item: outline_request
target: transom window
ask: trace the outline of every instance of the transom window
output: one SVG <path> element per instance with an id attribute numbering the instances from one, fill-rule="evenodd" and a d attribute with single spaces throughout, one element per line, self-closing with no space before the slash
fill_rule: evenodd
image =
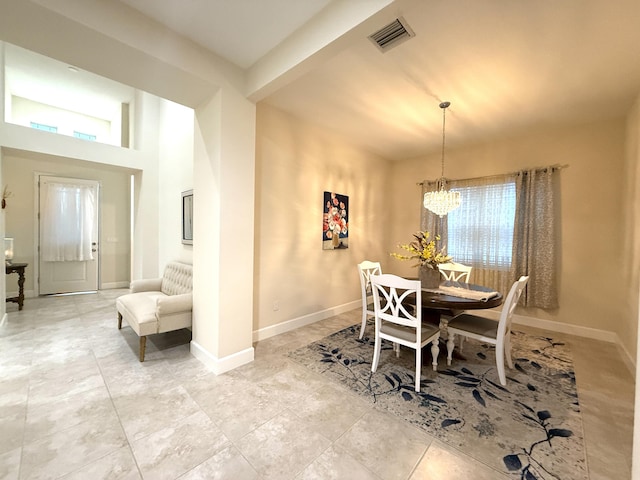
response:
<path id="1" fill-rule="evenodd" d="M 77 138 L 84 140 L 91 141 L 96 141 L 96 135 L 85 133 L 80 132 L 78 131 L 74 131 L 73 134 L 74 137 Z"/>
<path id="2" fill-rule="evenodd" d="M 57 133 L 58 129 L 57 126 L 52 126 L 40 123 L 34 122 L 30 122 L 31 127 L 36 129 L 54 133 Z"/>

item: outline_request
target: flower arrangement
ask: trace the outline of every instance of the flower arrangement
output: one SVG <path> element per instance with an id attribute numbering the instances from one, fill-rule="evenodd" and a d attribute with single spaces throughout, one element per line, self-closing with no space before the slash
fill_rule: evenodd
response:
<path id="1" fill-rule="evenodd" d="M 432 238 L 430 232 L 425 231 L 421 231 L 414 234 L 415 240 L 408 244 L 400 244 L 398 247 L 411 253 L 411 255 L 404 255 L 396 253 L 389 254 L 395 258 L 401 260 L 409 260 L 416 259 L 419 263 L 413 266 L 427 267 L 432 269 L 437 270 L 439 264 L 451 262 L 452 257 L 445 254 L 446 248 L 437 249 L 436 241 L 440 241 L 439 235 Z"/>

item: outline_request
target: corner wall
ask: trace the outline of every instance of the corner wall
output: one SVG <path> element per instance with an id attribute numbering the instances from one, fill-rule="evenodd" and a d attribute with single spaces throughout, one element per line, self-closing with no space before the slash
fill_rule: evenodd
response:
<path id="1" fill-rule="evenodd" d="M 625 349 L 634 354 L 637 362 L 637 346 L 639 310 L 640 284 L 640 189 L 638 183 L 640 179 L 640 98 L 639 96 L 628 117 L 626 135 L 626 149 L 624 175 L 623 201 L 624 231 L 623 251 L 625 260 L 622 270 L 622 284 L 625 288 L 623 305 L 625 322 L 616 323 L 617 332 Z"/>
<path id="2" fill-rule="evenodd" d="M 626 175 L 627 183 L 625 204 L 626 222 L 625 251 L 628 256 L 628 262 L 625 269 L 627 284 L 627 301 L 625 306 L 629 313 L 629 321 L 622 326 L 620 335 L 627 333 L 627 337 L 622 337 L 625 344 L 631 343 L 630 349 L 634 347 L 633 343 L 635 339 L 635 350 L 630 350 L 635 353 L 636 362 L 635 383 L 635 407 L 632 464 L 632 480 L 640 480 L 640 370 L 637 366 L 637 356 L 640 349 L 640 337 L 638 333 L 638 324 L 640 320 L 640 221 L 638 221 L 640 213 L 640 189 L 637 182 L 640 177 L 640 97 L 638 97 L 630 113 L 627 125 Z"/>

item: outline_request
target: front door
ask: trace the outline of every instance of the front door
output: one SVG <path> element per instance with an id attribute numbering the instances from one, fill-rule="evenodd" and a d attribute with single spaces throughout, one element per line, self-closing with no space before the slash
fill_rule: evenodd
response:
<path id="1" fill-rule="evenodd" d="M 40 175 L 39 183 L 39 294 L 49 294 L 96 291 L 98 287 L 99 250 L 98 245 L 99 219 L 98 211 L 99 205 L 99 183 L 96 181 Z"/>

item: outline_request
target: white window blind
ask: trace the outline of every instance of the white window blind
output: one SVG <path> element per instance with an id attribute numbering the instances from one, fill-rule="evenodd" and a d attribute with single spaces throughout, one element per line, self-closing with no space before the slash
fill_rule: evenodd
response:
<path id="1" fill-rule="evenodd" d="M 480 268 L 500 270 L 508 270 L 511 266 L 516 198 L 515 182 L 510 180 L 505 183 L 476 185 L 470 186 L 459 186 L 452 189 L 459 191 L 463 200 L 461 206 L 448 214 L 447 231 L 448 242 L 446 251 L 458 262 Z"/>

